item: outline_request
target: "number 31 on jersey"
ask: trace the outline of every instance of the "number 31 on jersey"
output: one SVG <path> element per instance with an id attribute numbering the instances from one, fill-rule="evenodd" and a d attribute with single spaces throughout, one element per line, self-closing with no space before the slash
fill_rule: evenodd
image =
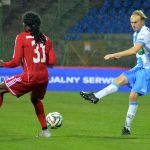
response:
<path id="1" fill-rule="evenodd" d="M 36 46 L 36 49 L 35 47 L 34 52 L 37 56 L 38 57 L 33 57 L 33 62 L 35 63 L 39 63 L 39 62 L 43 63 L 41 62 L 46 62 L 46 58 L 45 49 L 45 45 L 44 47 L 43 43 L 37 44 L 38 45 L 35 44 L 35 40 L 32 41 L 32 46 L 37 45 Z M 41 48 L 42 52 L 41 54 L 39 50 L 40 50 Z"/>

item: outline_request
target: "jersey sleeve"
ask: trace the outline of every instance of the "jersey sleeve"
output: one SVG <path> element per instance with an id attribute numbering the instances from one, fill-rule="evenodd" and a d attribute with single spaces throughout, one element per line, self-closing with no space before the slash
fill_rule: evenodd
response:
<path id="1" fill-rule="evenodd" d="M 50 65 L 55 65 L 56 63 L 56 56 L 54 50 L 52 41 L 49 40 L 49 51 L 47 64 Z"/>
<path id="2" fill-rule="evenodd" d="M 136 42 L 137 43 L 141 43 L 143 46 L 145 42 L 144 35 L 142 32 L 141 34 L 139 34 L 137 39 Z"/>
<path id="3" fill-rule="evenodd" d="M 19 66 L 22 58 L 23 52 L 23 43 L 22 45 L 23 42 L 21 36 L 22 35 L 18 35 L 16 38 L 15 43 L 14 52 L 12 60 L 8 61 L 9 62 L 5 62 L 1 65 L 4 67 L 11 68 Z"/>
<path id="4" fill-rule="evenodd" d="M 148 31 L 149 30 L 145 30 L 140 33 L 139 34 L 137 38 L 136 43 L 139 43 L 143 45 L 144 46 L 145 45 L 148 38 L 148 34 L 149 36 Z"/>

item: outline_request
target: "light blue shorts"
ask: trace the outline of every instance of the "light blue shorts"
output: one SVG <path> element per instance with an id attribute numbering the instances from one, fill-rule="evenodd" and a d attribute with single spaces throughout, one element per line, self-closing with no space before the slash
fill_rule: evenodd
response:
<path id="1" fill-rule="evenodd" d="M 150 69 L 146 69 L 134 68 L 133 69 L 123 72 L 122 75 L 126 76 L 127 80 L 128 80 L 128 84 L 131 89 L 131 91 L 135 92 L 141 95 L 147 95 L 148 91 L 148 87 L 150 86 Z"/>

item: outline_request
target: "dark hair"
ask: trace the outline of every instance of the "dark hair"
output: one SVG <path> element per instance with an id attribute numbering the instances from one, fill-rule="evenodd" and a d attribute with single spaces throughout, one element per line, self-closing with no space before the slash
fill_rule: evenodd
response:
<path id="1" fill-rule="evenodd" d="M 36 43 L 41 42 L 45 44 L 46 40 L 45 36 L 43 34 L 40 30 L 41 20 L 40 16 L 36 13 L 31 11 L 27 11 L 29 12 L 25 12 L 22 17 L 22 20 L 24 24 L 30 27 L 29 33 L 30 31 L 31 33 L 31 35 L 34 36 L 35 41 Z"/>

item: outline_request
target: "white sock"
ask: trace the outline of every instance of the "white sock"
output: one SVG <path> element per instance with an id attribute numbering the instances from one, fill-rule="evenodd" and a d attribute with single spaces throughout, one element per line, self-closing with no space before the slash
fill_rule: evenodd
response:
<path id="1" fill-rule="evenodd" d="M 131 130 L 131 125 L 135 115 L 137 111 L 138 105 L 139 104 L 135 101 L 133 101 L 129 103 L 129 106 L 128 111 L 126 116 L 125 127 L 129 130 Z"/>
<path id="2" fill-rule="evenodd" d="M 118 91 L 119 87 L 119 85 L 115 83 L 113 83 L 111 84 L 105 88 L 100 91 L 96 93 L 94 93 L 95 96 L 100 99 L 103 97 Z"/>

